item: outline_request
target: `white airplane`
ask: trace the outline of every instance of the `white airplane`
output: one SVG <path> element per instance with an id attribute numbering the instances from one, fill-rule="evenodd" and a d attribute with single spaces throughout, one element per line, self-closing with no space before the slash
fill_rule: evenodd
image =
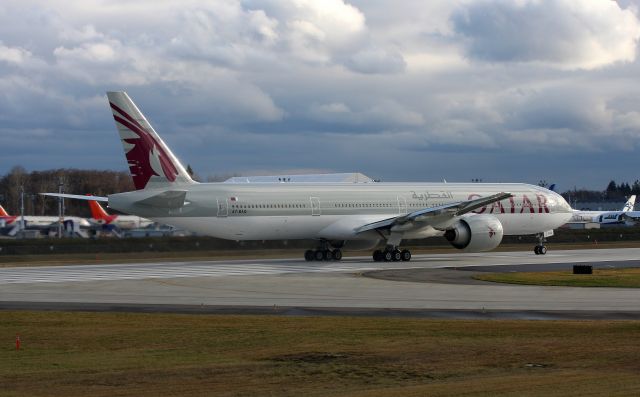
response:
<path id="1" fill-rule="evenodd" d="M 373 251 L 375 261 L 411 260 L 411 251 L 399 248 L 402 240 L 442 236 L 456 248 L 468 252 L 488 251 L 498 246 L 504 235 L 538 235 L 539 243 L 533 251 L 537 254 L 545 254 L 544 234 L 566 223 L 573 213 L 568 203 L 558 194 L 544 188 L 527 184 L 435 183 L 368 183 L 364 184 L 302 183 L 198 183 L 192 180 L 182 165 L 125 92 L 108 92 L 107 96 L 124 149 L 136 190 L 102 197 L 51 193 L 47 195 L 106 202 L 110 208 L 215 237 L 234 240 L 312 239 L 318 241 L 316 249 L 306 251 L 305 260 L 338 260 L 342 258 L 342 248 L 359 249 L 374 249 L 382 239 L 387 248 Z"/>
<path id="2" fill-rule="evenodd" d="M 636 195 L 631 195 L 623 207 L 621 211 L 593 211 L 573 210 L 573 214 L 568 223 L 594 223 L 605 224 L 622 223 L 631 219 L 631 221 L 640 219 L 640 211 L 633 211 L 635 203 Z"/>
<path id="3" fill-rule="evenodd" d="M 92 215 L 91 221 L 101 225 L 112 225 L 120 229 L 126 230 L 131 229 L 144 228 L 149 226 L 154 223 L 154 221 L 134 215 L 123 215 L 115 214 L 111 215 L 106 212 L 98 202 L 94 200 L 90 200 L 89 203 Z"/>
<path id="4" fill-rule="evenodd" d="M 56 216 L 34 216 L 26 215 L 23 217 L 19 215 L 9 215 L 5 209 L 0 204 L 0 226 L 13 228 L 9 234 L 12 235 L 23 229 L 44 229 L 56 227 L 60 219 Z M 90 227 L 90 223 L 86 219 L 73 216 L 64 216 L 63 223 L 71 222 L 81 227 Z M 21 223 L 24 217 L 24 224 Z"/>

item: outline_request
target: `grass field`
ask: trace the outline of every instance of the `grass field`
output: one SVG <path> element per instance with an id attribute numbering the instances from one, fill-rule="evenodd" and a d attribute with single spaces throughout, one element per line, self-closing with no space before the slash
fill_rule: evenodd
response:
<path id="1" fill-rule="evenodd" d="M 475 279 L 494 282 L 503 283 L 535 285 L 554 286 L 587 287 L 607 287 L 630 288 L 640 288 L 640 268 L 624 268 L 620 269 L 594 269 L 592 275 L 574 275 L 571 270 L 548 272 L 524 272 L 496 273 L 482 274 L 474 276 Z"/>
<path id="2" fill-rule="evenodd" d="M 588 321 L 477 321 L 388 318 L 232 316 L 102 313 L 0 312 L 0 396 L 121 396 L 125 395 L 146 396 L 389 396 L 490 395 L 534 396 L 617 396 L 640 395 L 640 322 Z M 19 331 L 23 350 L 15 351 L 14 338 Z"/>

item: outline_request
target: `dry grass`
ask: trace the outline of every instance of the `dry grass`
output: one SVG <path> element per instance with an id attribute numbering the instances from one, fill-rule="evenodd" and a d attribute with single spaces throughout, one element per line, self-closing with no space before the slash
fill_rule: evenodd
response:
<path id="1" fill-rule="evenodd" d="M 503 283 L 534 285 L 557 286 L 584 287 L 606 287 L 629 288 L 640 288 L 640 268 L 622 268 L 618 269 L 594 269 L 592 275 L 572 274 L 572 270 L 548 272 L 524 272 L 496 273 L 482 274 L 474 276 L 475 279 L 494 282 Z"/>
<path id="2" fill-rule="evenodd" d="M 201 396 L 339 396 L 538 395 L 563 396 L 640 395 L 640 322 L 606 321 L 480 321 L 331 317 L 290 317 L 139 314 L 108 313 L 0 312 L 0 396 L 122 396 Z M 21 332 L 23 349 L 17 352 L 13 347 L 15 332 Z"/>

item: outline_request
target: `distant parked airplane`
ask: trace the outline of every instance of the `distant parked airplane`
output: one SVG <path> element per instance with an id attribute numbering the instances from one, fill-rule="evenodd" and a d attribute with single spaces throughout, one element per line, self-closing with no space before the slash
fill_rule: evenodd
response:
<path id="1" fill-rule="evenodd" d="M 109 215 L 96 200 L 91 200 L 89 203 L 92 215 L 92 220 L 97 223 L 100 224 L 112 225 L 120 229 L 129 229 L 144 228 L 154 223 L 154 221 L 134 215 L 121 215 L 117 214 Z"/>
<path id="2" fill-rule="evenodd" d="M 316 249 L 305 252 L 305 260 L 339 260 L 342 256 L 341 248 L 372 249 L 383 239 L 387 248 L 373 252 L 374 261 L 411 260 L 411 251 L 399 248 L 402 240 L 442 236 L 456 248 L 469 252 L 489 251 L 498 246 L 504 235 L 539 235 L 540 242 L 534 249 L 535 254 L 544 254 L 547 248 L 542 244 L 545 233 L 565 224 L 571 217 L 571 208 L 560 195 L 544 188 L 527 184 L 451 183 L 360 183 L 349 184 L 279 183 L 198 183 L 192 180 L 182 165 L 125 92 L 108 92 L 107 96 L 124 149 L 136 190 L 102 197 L 47 193 L 52 196 L 107 202 L 110 208 L 208 235 L 234 240 L 311 239 L 318 241 Z"/>
<path id="3" fill-rule="evenodd" d="M 605 224 L 622 223 L 626 221 L 634 221 L 640 219 L 640 211 L 633 211 L 634 205 L 635 205 L 636 195 L 631 195 L 623 207 L 621 211 L 593 211 L 573 210 L 573 214 L 568 223 L 594 223 Z"/>
<path id="4" fill-rule="evenodd" d="M 36 216 L 24 215 L 24 229 L 41 229 L 50 228 L 56 226 L 59 221 L 59 217 L 53 216 Z M 5 209 L 0 204 L 0 220 L 4 225 L 4 227 L 8 227 L 13 226 L 19 229 L 22 218 L 20 215 L 9 215 Z M 71 222 L 82 227 L 89 227 L 90 223 L 86 219 L 72 216 L 65 216 L 63 222 Z"/>

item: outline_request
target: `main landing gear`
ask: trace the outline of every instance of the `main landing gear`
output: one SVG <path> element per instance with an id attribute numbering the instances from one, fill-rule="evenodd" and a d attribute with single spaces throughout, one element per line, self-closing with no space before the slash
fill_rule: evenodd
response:
<path id="1" fill-rule="evenodd" d="M 396 247 L 388 247 L 384 250 L 377 250 L 373 252 L 373 260 L 377 262 L 385 261 L 386 262 L 395 261 L 393 262 L 402 261 L 411 261 L 411 252 L 406 249 L 401 250 Z"/>
<path id="2" fill-rule="evenodd" d="M 534 247 L 534 253 L 537 255 L 545 255 L 547 252 L 547 247 L 543 244 L 547 241 L 543 234 L 538 234 L 537 237 L 539 242 L 537 243 L 539 244 Z"/>
<path id="3" fill-rule="evenodd" d="M 331 250 L 327 248 L 328 249 L 307 250 L 304 255 L 306 261 L 340 261 L 342 258 L 342 251 L 339 249 L 335 249 Z"/>

